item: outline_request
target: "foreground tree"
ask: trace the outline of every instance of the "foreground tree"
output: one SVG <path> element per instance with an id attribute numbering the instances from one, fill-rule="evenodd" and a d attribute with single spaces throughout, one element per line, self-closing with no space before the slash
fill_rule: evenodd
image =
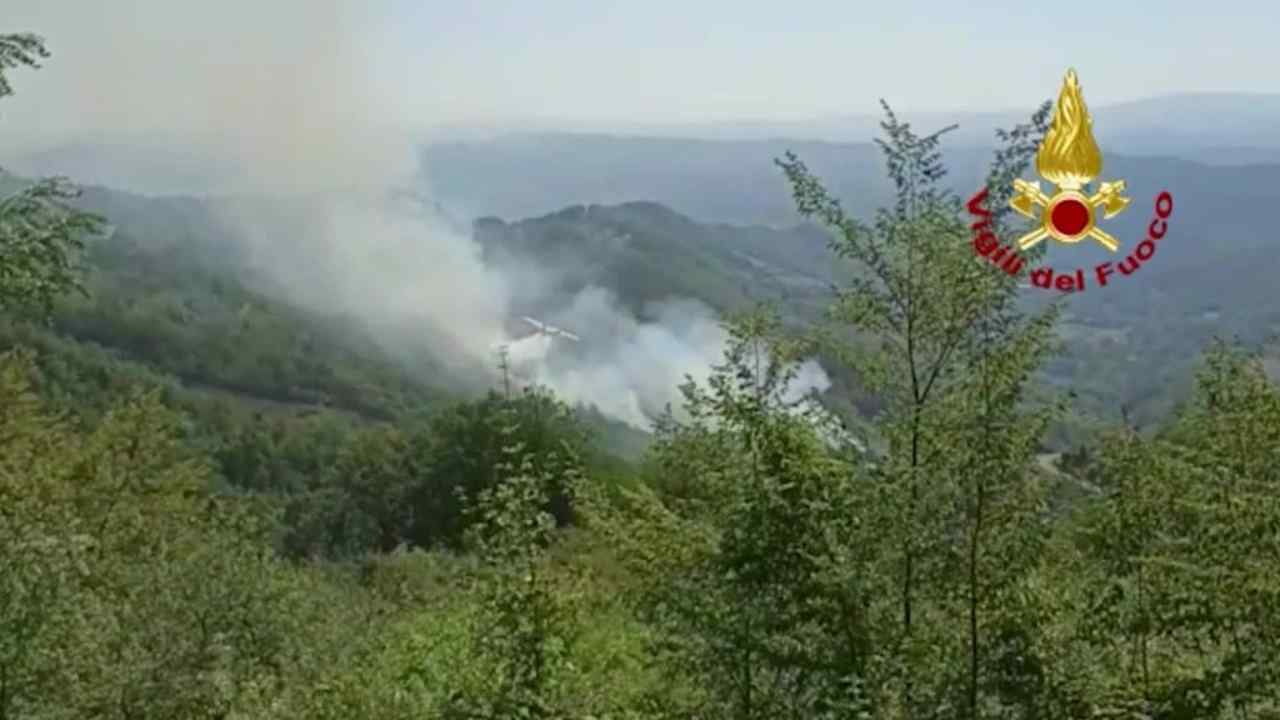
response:
<path id="1" fill-rule="evenodd" d="M 441 543 L 458 547 L 463 538 L 466 525 L 462 507 L 478 499 L 479 493 L 495 485 L 509 459 L 505 449 L 518 443 L 534 465 L 534 472 L 541 475 L 554 469 L 544 464 L 567 449 L 577 458 L 587 450 L 587 434 L 570 409 L 545 388 L 532 387 L 509 397 L 494 392 L 481 399 L 457 405 L 436 417 L 424 439 L 429 464 L 427 474 L 412 494 L 416 515 L 410 538 L 423 547 Z M 552 472 L 546 509 L 561 527 L 573 519 L 568 488 L 560 486 L 558 472 Z"/>
<path id="2" fill-rule="evenodd" d="M 208 496 L 209 467 L 182 445 L 179 418 L 161 406 L 154 396 L 139 396 L 113 410 L 88 432 L 48 411 L 31 390 L 32 363 L 25 354 L 0 358 L 0 405 L 4 410 L 0 467 L 0 621 L 0 717 L 212 717 L 254 707 L 297 659 L 296 597 L 272 556 L 260 517 L 232 500 Z"/>
<path id="3" fill-rule="evenodd" d="M 597 497 L 590 505 L 591 527 L 609 536 L 636 579 L 631 606 L 657 632 L 652 649 L 675 692 L 655 699 L 651 711 L 663 717 L 795 718 L 847 717 L 867 705 L 861 682 L 878 668 L 866 608 L 875 589 L 865 582 L 862 514 L 848 480 L 855 467 L 788 392 L 796 367 L 798 348 L 781 337 L 776 316 L 758 311 L 732 322 L 725 357 L 704 386 L 684 386 L 686 420 L 667 417 L 658 427 L 653 460 L 667 490 L 627 492 L 621 504 Z"/>
<path id="4" fill-rule="evenodd" d="M 1095 473 L 1106 496 L 1088 509 L 1081 527 L 1083 548 L 1098 564 L 1092 578 L 1092 602 L 1081 607 L 1077 620 L 1097 667 L 1106 669 L 1089 680 L 1090 704 L 1100 713 L 1138 712 L 1147 718 L 1275 717 L 1280 710 L 1274 701 L 1279 691 L 1280 588 L 1274 580 L 1280 568 L 1276 529 L 1280 524 L 1279 477 L 1276 460 L 1280 449 L 1280 392 L 1268 378 L 1258 357 L 1221 343 L 1209 351 L 1195 397 L 1177 419 L 1152 440 L 1121 431 L 1103 447 Z"/>
<path id="5" fill-rule="evenodd" d="M 76 209 L 67 203 L 79 196 L 79 191 L 62 178 L 45 179 L 33 184 L 17 180 L 0 170 L 0 310 L 21 310 L 47 314 L 58 297 L 72 290 L 82 290 L 78 280 L 77 256 L 83 248 L 85 235 L 101 231 L 104 222 L 102 217 Z M 29 34 L 0 34 L 0 100 L 14 93 L 6 72 L 21 67 L 38 68 L 40 59 L 50 57 L 41 37 Z"/>
<path id="6" fill-rule="evenodd" d="M 290 556 L 333 559 L 358 557 L 371 552 L 388 552 L 400 546 L 463 548 L 469 520 L 464 508 L 500 481 L 506 459 L 504 449 L 515 443 L 525 449 L 539 474 L 553 470 L 543 464 L 566 447 L 578 458 L 588 450 L 588 434 L 569 408 L 544 388 L 531 388 L 509 399 L 496 393 L 447 407 L 422 427 L 376 426 L 352 434 L 338 450 L 333 464 L 312 478 L 306 491 L 288 502 L 284 548 Z M 545 508 L 562 528 L 573 518 L 568 488 L 561 485 L 560 475 L 553 472 Z"/>
<path id="7" fill-rule="evenodd" d="M 5 569 L 0 575 L 0 719 L 23 717 L 40 700 L 56 693 L 70 675 L 62 651 L 69 651 L 75 638 L 77 588 L 82 584 L 90 548 L 89 539 L 81 534 L 69 505 L 71 488 L 60 479 L 67 473 L 61 459 L 48 451 L 57 447 L 65 452 L 70 435 L 63 419 L 46 413 L 30 387 L 30 357 L 6 357 L 0 364 L 0 474 L 0 568 Z"/>
<path id="8" fill-rule="evenodd" d="M 572 594 L 565 592 L 549 569 L 548 552 L 555 539 L 556 520 L 549 510 L 552 490 L 564 491 L 575 484 L 580 471 L 572 448 L 566 443 L 556 450 L 533 454 L 516 440 L 520 421 L 513 407 L 494 420 L 508 443 L 496 468 L 499 480 L 468 502 L 469 525 L 466 538 L 484 564 L 473 588 L 478 605 L 471 631 L 475 674 L 471 682 L 453 690 L 443 709 L 445 718 L 557 718 L 571 716 L 576 700 L 566 691 L 565 680 L 572 669 L 569 662 L 577 627 Z"/>
<path id="9" fill-rule="evenodd" d="M 903 717 L 980 716 L 991 703 L 1011 702 L 983 680 L 995 670 L 999 653 L 984 654 L 988 634 L 1012 642 L 1031 627 L 1015 628 L 1017 612 L 1001 606 L 1016 595 L 1015 588 L 1034 563 L 1036 511 L 1040 501 L 1031 465 L 1047 416 L 1027 408 L 1023 392 L 1030 374 L 1048 355 L 1054 309 L 1036 317 L 1024 317 L 1015 306 L 1017 280 L 976 260 L 960 201 L 940 185 L 945 174 L 938 149 L 942 132 L 918 137 L 886 107 L 885 140 L 879 142 L 898 193 L 895 204 L 866 224 L 849 217 L 794 154 L 779 162 L 792 185 L 799 211 L 834 230 L 833 250 L 862 269 L 839 293 L 825 338 L 887 406 L 878 425 L 886 450 L 872 482 L 878 489 L 878 571 L 894 588 L 896 620 L 889 621 L 886 598 L 880 598 L 874 627 L 894 629 L 876 640 L 892 660 Z M 1005 134 L 988 179 L 986 221 L 998 235 L 1006 232 L 1011 181 L 1022 173 L 1046 128 L 1048 103 L 1027 124 Z"/>

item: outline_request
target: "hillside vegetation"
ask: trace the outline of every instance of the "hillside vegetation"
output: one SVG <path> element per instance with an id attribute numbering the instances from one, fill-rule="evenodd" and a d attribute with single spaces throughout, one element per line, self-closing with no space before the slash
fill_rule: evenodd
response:
<path id="1" fill-rule="evenodd" d="M 1075 387 L 1082 421 L 1053 434 L 1057 443 L 1079 441 L 1094 418 L 1116 422 L 1123 406 L 1141 427 L 1152 427 L 1187 395 L 1199 350 L 1217 335 L 1254 345 L 1271 340 L 1280 326 L 1280 306 L 1271 290 L 1271 257 L 1280 251 L 1267 209 L 1280 200 L 1273 179 L 1280 168 L 1261 160 L 1247 165 L 1221 166 L 1163 155 L 1140 158 L 1104 143 L 1105 177 L 1126 180 L 1132 204 L 1106 225 L 1129 252 L 1144 235 L 1156 194 L 1167 189 L 1176 200 L 1168 240 L 1132 282 L 1118 282 L 1069 297 L 1064 308 L 1064 356 L 1049 364 L 1046 380 Z M 439 143 L 424 150 L 441 200 L 473 212 L 512 217 L 535 215 L 572 204 L 650 200 L 694 220 L 700 226 L 677 228 L 665 211 L 646 212 L 648 230 L 684 241 L 715 235 L 714 223 L 737 223 L 733 244 L 772 266 L 823 280 L 848 273 L 809 229 L 789 230 L 805 220 L 786 199 L 787 186 L 770 161 L 791 149 L 806 158 L 853 215 L 866 218 L 893 199 L 894 187 L 882 174 L 878 150 L 873 144 L 775 140 L 713 141 L 655 137 L 622 137 L 561 133 Z M 989 152 L 966 147 L 942 149 L 949 169 L 945 185 L 967 200 L 982 184 Z M 1053 266 L 1070 270 L 1116 259 L 1100 248 L 1052 248 L 1047 259 Z M 567 237 L 592 233 L 592 222 L 569 210 L 539 221 L 544 236 L 554 226 Z M 691 295 L 715 301 L 733 294 L 724 279 L 709 279 L 704 271 Z M 818 306 L 797 287 L 786 303 L 798 309 Z M 1031 311 L 1053 298 L 1037 291 L 1026 298 Z M 698 263 L 668 265 L 692 276 Z M 733 278 L 733 258 L 721 259 L 724 275 Z M 1098 114 L 1100 139 L 1105 140 L 1107 115 Z M 653 206 L 631 203 L 631 218 Z M 685 251 L 664 247 L 662 251 L 680 258 Z M 535 185 L 523 180 L 533 175 L 544 179 Z"/>
<path id="2" fill-rule="evenodd" d="M 1064 409 L 1039 372 L 1052 358 L 1062 307 L 1027 308 L 1012 279 L 973 262 L 963 204 L 940 183 L 939 136 L 919 136 L 888 113 L 882 152 L 898 196 L 872 219 L 848 213 L 797 155 L 777 162 L 801 217 L 830 231 L 838 271 L 822 317 L 782 293 L 799 269 L 704 258 L 728 238 L 706 229 L 677 274 L 649 271 L 641 292 L 665 279 L 675 292 L 715 281 L 728 304 L 745 277 L 778 291 L 777 307 L 732 314 L 724 356 L 705 382 L 684 385 L 685 415 L 664 417 L 642 458 L 623 462 L 603 449 L 603 420 L 538 388 L 457 398 L 436 388 L 430 364 L 411 373 L 354 334 L 349 318 L 323 318 L 250 291 L 228 253 L 206 251 L 194 204 L 146 228 L 128 221 L 130 197 L 95 214 L 64 185 L 11 179 L 0 209 L 0 301 L 6 350 L 0 358 L 0 718 L 300 718 L 593 719 L 1278 718 L 1280 690 L 1280 393 L 1258 357 L 1232 345 L 1208 345 L 1186 402 L 1148 435 L 1115 424 L 1097 442 L 1048 463 L 1041 450 Z M 537 252 L 557 252 L 551 240 L 578 246 L 590 272 L 617 278 L 671 236 L 645 227 L 697 228 L 650 205 L 605 209 L 603 226 L 568 223 L 580 210 L 518 225 L 524 238 L 560 224 Z M 875 406 L 876 453 L 854 448 L 821 411 L 788 398 L 796 360 L 816 351 L 841 364 Z M 1009 133 L 986 174 L 995 229 L 1009 232 L 1008 192 L 1047 128 L 1048 105 Z M 0 71 L 30 65 L 45 52 L 39 37 L 0 34 Z M 634 233 L 641 254 L 610 268 L 605 229 Z M 505 248 L 511 226 L 489 222 L 490 248 Z"/>

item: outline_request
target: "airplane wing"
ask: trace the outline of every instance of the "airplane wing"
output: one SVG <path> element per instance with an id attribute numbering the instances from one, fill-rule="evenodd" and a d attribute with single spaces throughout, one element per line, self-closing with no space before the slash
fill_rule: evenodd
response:
<path id="1" fill-rule="evenodd" d="M 545 330 L 546 328 L 544 324 L 530 317 L 526 316 L 522 316 L 522 319 L 526 322 L 539 329 L 540 330 Z"/>
<path id="2" fill-rule="evenodd" d="M 574 334 L 562 328 L 550 325 L 545 325 L 545 331 L 547 334 L 565 337 L 575 341 L 580 341 L 580 338 Z"/>

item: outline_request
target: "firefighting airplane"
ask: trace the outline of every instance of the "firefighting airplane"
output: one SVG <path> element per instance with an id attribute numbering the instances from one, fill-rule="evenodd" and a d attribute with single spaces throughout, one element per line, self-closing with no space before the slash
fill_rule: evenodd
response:
<path id="1" fill-rule="evenodd" d="M 555 336 L 562 337 L 577 342 L 581 341 L 580 337 L 566 330 L 543 323 L 533 318 L 526 316 L 521 316 L 524 321 L 536 328 L 535 335 L 540 334 L 546 336 Z"/>

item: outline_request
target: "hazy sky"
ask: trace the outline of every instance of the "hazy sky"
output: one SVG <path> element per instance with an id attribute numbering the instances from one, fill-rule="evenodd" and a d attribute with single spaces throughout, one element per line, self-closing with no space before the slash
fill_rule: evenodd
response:
<path id="1" fill-rule="evenodd" d="M 543 118 L 636 123 L 744 119 L 793 119 L 875 111 L 879 96 L 903 111 L 1029 109 L 1055 93 L 1067 66 L 1078 68 L 1090 106 L 1180 91 L 1280 92 L 1280 55 L 1274 35 L 1280 16 L 1275 0 L 1166 1 L 1074 0 L 1062 12 L 1047 2 L 972 0 L 899 0 L 869 3 L 852 0 L 326 0 L 17 0 L 6 3 L 0 31 L 34 31 L 45 35 L 55 55 L 40 72 L 14 74 L 18 96 L 0 102 L 0 134 L 15 138 L 38 128 L 51 133 L 130 129 L 142 132 L 217 129 L 225 112 L 251 116 L 275 112 L 368 113 L 379 123 L 414 126 Z"/>

